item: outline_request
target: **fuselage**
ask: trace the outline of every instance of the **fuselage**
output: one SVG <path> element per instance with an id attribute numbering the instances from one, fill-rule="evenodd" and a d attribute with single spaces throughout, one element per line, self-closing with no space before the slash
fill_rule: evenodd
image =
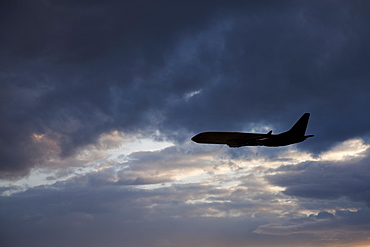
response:
<path id="1" fill-rule="evenodd" d="M 302 136 L 300 137 L 296 136 L 292 136 L 286 133 L 278 134 L 277 135 L 271 134 L 250 133 L 234 132 L 203 132 L 193 137 L 192 139 L 194 142 L 206 144 L 226 144 L 231 147 L 250 146 L 268 146 L 272 147 L 283 146 L 301 142 L 311 136 Z"/>
<path id="2" fill-rule="evenodd" d="M 310 114 L 305 112 L 298 121 L 294 124 L 292 128 L 287 131 L 280 134 L 272 134 L 272 130 L 266 134 L 254 133 L 232 132 L 203 132 L 194 136 L 192 140 L 197 143 L 212 144 L 226 144 L 230 147 L 253 146 L 266 146 L 273 147 L 284 146 L 292 144 L 301 142 L 305 140 L 310 137 L 313 137 L 313 135 L 305 135 L 306 130 Z"/>

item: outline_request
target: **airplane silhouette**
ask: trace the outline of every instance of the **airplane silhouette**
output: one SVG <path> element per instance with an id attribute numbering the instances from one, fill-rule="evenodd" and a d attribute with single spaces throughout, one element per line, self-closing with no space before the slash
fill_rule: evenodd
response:
<path id="1" fill-rule="evenodd" d="M 212 144 L 227 144 L 228 146 L 233 148 L 245 146 L 262 146 L 275 147 L 291 145 L 292 144 L 302 142 L 308 138 L 315 136 L 313 135 L 305 135 L 306 130 L 308 122 L 310 115 L 309 113 L 304 113 L 291 129 L 285 132 L 278 134 L 272 134 L 272 130 L 266 134 L 254 133 L 230 132 L 203 132 L 194 136 L 191 140 L 197 143 Z"/>

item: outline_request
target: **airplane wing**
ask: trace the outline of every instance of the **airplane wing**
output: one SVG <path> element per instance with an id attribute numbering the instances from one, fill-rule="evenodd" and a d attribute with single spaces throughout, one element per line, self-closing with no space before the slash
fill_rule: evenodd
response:
<path id="1" fill-rule="evenodd" d="M 239 141 L 241 140 L 229 140 L 227 143 L 227 145 L 231 148 L 238 148 L 246 145 L 242 142 Z"/>
<path id="2" fill-rule="evenodd" d="M 256 134 L 252 136 L 251 135 L 245 136 L 240 137 L 242 138 L 235 139 L 231 139 L 227 140 L 226 144 L 230 147 L 234 147 L 236 148 L 244 146 L 254 146 L 261 145 L 261 142 L 268 140 L 271 136 L 272 130 L 265 134 Z"/>

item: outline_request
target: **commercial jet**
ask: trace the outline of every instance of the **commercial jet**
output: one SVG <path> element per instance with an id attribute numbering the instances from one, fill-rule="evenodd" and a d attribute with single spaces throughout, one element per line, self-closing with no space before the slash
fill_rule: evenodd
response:
<path id="1" fill-rule="evenodd" d="M 261 146 L 274 147 L 285 146 L 297 143 L 302 142 L 308 138 L 315 136 L 313 135 L 305 135 L 306 130 L 308 122 L 310 115 L 309 113 L 304 113 L 291 129 L 285 132 L 278 134 L 272 134 L 272 130 L 266 134 L 254 133 L 230 132 L 205 132 L 195 135 L 191 140 L 197 143 L 210 144 L 226 144 L 230 147 L 234 148 L 238 148 L 244 146 Z"/>

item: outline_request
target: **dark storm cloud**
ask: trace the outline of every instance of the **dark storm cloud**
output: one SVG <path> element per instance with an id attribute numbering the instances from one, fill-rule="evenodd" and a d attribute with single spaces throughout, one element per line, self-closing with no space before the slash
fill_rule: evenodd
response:
<path id="1" fill-rule="evenodd" d="M 152 81 L 151 76 L 163 66 L 165 57 L 173 48 L 180 34 L 191 33 L 207 26 L 208 4 L 197 4 L 197 8 L 193 10 L 191 2 L 174 4 L 173 2 L 146 2 L 124 3 L 113 1 L 103 3 L 93 2 L 37 1 L 14 1 L 2 3 L 1 50 L 1 117 L 1 172 L 22 171 L 45 160 L 42 148 L 37 146 L 32 139 L 33 134 L 46 134 L 46 137 L 56 140 L 60 148 L 60 156 L 65 157 L 73 154 L 78 147 L 94 142 L 98 135 L 112 129 L 120 129 L 128 132 L 148 128 L 157 110 L 163 108 L 168 97 L 176 97 L 192 89 L 193 84 L 187 82 L 174 86 L 171 81 Z"/>
<path id="2" fill-rule="evenodd" d="M 215 71 L 220 77 L 218 82 L 207 87 L 186 104 L 178 107 L 184 108 L 185 115 L 182 120 L 199 131 L 205 128 L 221 129 L 225 130 L 229 128 L 238 129 L 251 122 L 259 122 L 276 125 L 281 131 L 287 129 L 304 111 L 312 112 L 312 120 L 309 126 L 322 139 L 324 144 L 362 134 L 368 133 L 369 119 L 366 113 L 369 103 L 368 84 L 369 74 L 364 65 L 369 63 L 369 49 L 367 43 L 370 33 L 366 30 L 370 19 L 364 15 L 358 15 L 358 9 L 347 2 L 333 9 L 332 3 L 312 4 L 286 8 L 275 12 L 263 11 L 237 18 L 232 30 L 224 39 L 223 52 L 206 54 L 219 63 Z M 175 106 L 174 111 L 179 112 Z"/>
<path id="3" fill-rule="evenodd" d="M 168 118 L 174 126 L 186 125 L 197 131 L 214 129 L 227 130 L 239 130 L 253 123 L 267 124 L 275 127 L 274 131 L 279 132 L 290 128 L 303 112 L 311 112 L 312 116 L 308 131 L 320 137 L 320 143 L 310 140 L 315 151 L 321 150 L 336 141 L 340 141 L 355 136 L 361 136 L 369 133 L 370 120 L 366 113 L 370 103 L 368 79 L 370 75 L 364 64 L 369 64 L 369 48 L 367 41 L 370 34 L 366 31 L 370 20 L 360 8 L 370 8 L 365 2 L 360 6 L 343 1 L 333 9 L 333 3 L 328 1 L 320 2 L 316 1 L 309 4 L 300 2 L 275 11 L 268 9 L 234 16 L 232 28 L 228 33 L 220 37 L 222 45 L 222 51 L 202 49 L 198 58 L 193 60 L 208 58 L 207 63 L 214 72 L 213 82 L 205 86 L 201 92 L 189 100 L 188 104 L 174 105 L 172 114 L 178 116 L 179 107 L 184 116 L 177 118 Z M 309 142 L 302 145 L 310 146 Z"/>
<path id="4" fill-rule="evenodd" d="M 283 187 L 286 187 L 284 193 L 288 195 L 293 196 L 308 198 L 336 200 L 341 197 L 346 197 L 353 201 L 363 202 L 370 206 L 370 160 L 368 155 L 367 157 L 362 159 L 356 158 L 347 161 L 327 162 L 308 162 L 293 166 L 283 166 L 277 169 L 278 174 L 269 176 L 267 177 L 270 183 Z"/>
<path id="5" fill-rule="evenodd" d="M 2 176 L 26 174 L 29 168 L 57 157 L 69 157 L 85 145 L 94 143 L 99 135 L 115 129 L 133 133 L 148 133 L 157 129 L 175 141 L 188 139 L 190 133 L 211 129 L 240 130 L 261 123 L 276 127 L 276 132 L 286 130 L 304 112 L 311 111 L 313 124 L 309 126 L 310 133 L 320 136 L 321 141 L 302 145 L 318 151 L 336 141 L 367 134 L 370 121 L 365 109 L 369 107 L 369 72 L 364 65 L 369 63 L 368 31 L 369 19 L 366 11 L 370 7 L 366 1 L 349 2 L 343 1 L 335 3 L 324 1 L 308 3 L 301 1 L 263 4 L 251 2 L 185 2 L 165 1 L 125 3 L 118 1 L 101 2 L 47 1 L 14 1 L 1 3 L 1 75 L 1 96 L 0 159 Z"/>

